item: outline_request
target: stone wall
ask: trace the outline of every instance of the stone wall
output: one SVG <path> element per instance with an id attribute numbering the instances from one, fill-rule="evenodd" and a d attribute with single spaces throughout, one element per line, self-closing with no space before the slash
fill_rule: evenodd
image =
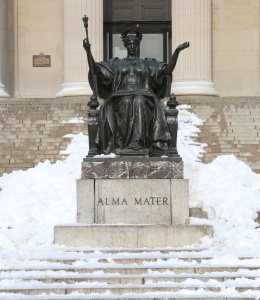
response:
<path id="1" fill-rule="evenodd" d="M 197 138 L 198 142 L 207 143 L 206 153 L 204 154 L 203 161 L 205 163 L 209 163 L 219 155 L 226 155 L 233 154 L 240 160 L 250 165 L 253 171 L 260 173 L 260 135 L 259 131 L 260 127 L 260 97 L 224 97 L 224 98 L 205 96 L 187 96 L 183 97 L 178 97 L 177 101 L 182 104 L 188 104 L 192 106 L 190 111 L 196 113 L 199 117 L 205 121 L 203 126 L 200 127 L 201 132 Z"/>
<path id="2" fill-rule="evenodd" d="M 259 17 L 259 0 L 212 0 L 212 41 L 213 73 L 213 80 L 220 95 L 231 96 L 259 95 Z"/>
<path id="3" fill-rule="evenodd" d="M 64 78 L 64 52 L 63 37 L 64 33 L 63 29 L 64 9 L 63 0 L 21 0 L 1 0 L 1 14 L 4 16 L 3 21 L 2 39 L 3 43 L 2 50 L 2 80 L 10 94 L 16 98 L 54 97 L 59 90 Z M 51 55 L 51 67 L 33 67 L 33 55 L 38 55 L 41 53 L 47 55 Z"/>
<path id="4" fill-rule="evenodd" d="M 25 99 L 21 100 L 7 99 L 0 99 L 0 177 L 4 172 L 9 173 L 15 170 L 25 170 L 34 166 L 48 159 L 53 163 L 65 156 L 59 154 L 61 150 L 65 150 L 71 139 L 62 137 L 71 133 L 75 134 L 80 132 L 87 133 L 87 121 L 84 123 L 63 123 L 62 121 L 66 122 L 73 117 L 82 117 L 87 119 L 87 101 L 89 100 L 84 97 L 80 98 L 71 98 L 53 99 Z"/>
<path id="5" fill-rule="evenodd" d="M 18 1 L 18 12 L 19 16 L 18 21 L 19 49 L 18 56 L 19 70 L 18 68 L 19 76 L 18 80 L 19 88 L 19 92 L 24 98 L 29 97 L 54 97 L 63 81 L 64 58 L 63 55 L 64 51 L 63 40 L 63 29 L 64 7 L 63 0 L 42 0 L 25 0 L 23 1 Z M 36 68 L 32 66 L 32 56 L 40 54 L 41 52 L 47 55 L 51 55 L 51 67 Z"/>

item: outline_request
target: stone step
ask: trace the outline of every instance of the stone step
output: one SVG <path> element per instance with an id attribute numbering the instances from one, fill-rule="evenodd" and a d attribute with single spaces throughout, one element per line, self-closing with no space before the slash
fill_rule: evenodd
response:
<path id="1" fill-rule="evenodd" d="M 196 266 L 205 265 L 213 265 L 216 259 L 207 255 L 205 256 L 198 253 L 196 257 L 192 252 L 183 254 L 175 251 L 169 250 L 164 253 L 160 251 L 148 251 L 140 252 L 136 250 L 137 252 L 130 250 L 121 250 L 121 252 L 114 252 L 108 249 L 106 253 L 103 249 L 102 252 L 96 253 L 97 252 L 80 251 L 79 253 L 75 252 L 71 253 L 66 253 L 66 258 L 51 257 L 41 258 L 41 261 L 47 262 L 53 264 L 57 264 L 72 265 L 75 263 L 84 265 L 86 263 L 90 262 L 90 264 L 94 257 L 97 263 L 108 264 L 112 262 L 118 264 L 136 264 L 140 265 L 149 262 L 159 262 L 163 263 L 167 262 L 171 264 L 182 265 L 182 264 L 186 266 L 192 265 Z M 233 261 L 238 265 L 255 264 L 255 259 L 259 257 L 246 256 L 241 257 L 236 257 Z M 221 264 L 222 259 L 221 257 L 217 261 Z M 37 259 L 36 263 L 40 262 L 38 260 Z"/>
<path id="2" fill-rule="evenodd" d="M 220 261 L 226 262 L 226 256 L 211 257 L 202 249 L 193 250 L 189 248 L 176 251 L 172 249 L 135 249 L 131 248 L 127 249 L 108 248 L 90 249 L 89 247 L 73 248 L 66 247 L 62 257 L 54 255 L 36 260 L 31 260 L 23 263 L 19 269 L 0 270 L 0 299 L 19 299 L 23 300 L 50 299 L 146 299 L 181 299 L 225 299 L 240 299 L 260 295 L 260 264 L 257 256 L 232 257 L 228 265 Z"/>
<path id="3" fill-rule="evenodd" d="M 252 145 L 254 147 L 256 145 L 258 145 L 258 147 L 254 149 L 258 149 L 260 142 L 259 140 L 246 140 L 240 141 L 242 140 L 238 141 L 240 140 L 234 140 L 233 143 L 238 145 L 242 145 L 243 147 L 243 145 L 247 146 Z"/>
<path id="4" fill-rule="evenodd" d="M 228 155 L 232 154 L 237 157 L 238 157 L 238 153 L 232 153 L 224 151 L 222 152 L 208 152 L 204 153 L 204 157 L 215 157 L 213 158 L 223 155 Z"/>
<path id="5" fill-rule="evenodd" d="M 161 272 L 159 273 L 168 272 L 173 272 L 176 274 L 186 273 L 191 274 L 201 274 L 213 272 L 237 272 L 242 270 L 245 271 L 260 271 L 260 266 L 247 266 L 239 265 L 233 266 L 217 265 L 213 266 L 205 265 L 197 266 L 199 265 L 190 266 L 184 265 L 180 266 L 167 264 L 167 266 L 163 265 L 154 264 L 138 265 L 122 265 L 115 264 L 111 265 L 99 264 L 96 263 L 92 265 L 90 263 L 86 263 L 85 267 L 81 266 L 70 265 L 56 266 L 50 265 L 49 267 L 41 268 L 14 268 L 10 270 L 1 269 L 2 275 L 5 274 L 15 271 L 22 271 L 22 270 L 27 272 L 32 271 L 43 271 L 50 270 L 58 272 L 61 271 L 67 271 L 82 274 L 86 273 L 91 274 L 102 270 L 104 274 L 108 274 L 133 275 L 148 274 L 152 271 Z"/>
<path id="6" fill-rule="evenodd" d="M 108 274 L 102 276 L 98 276 L 93 274 L 88 275 L 86 274 L 82 275 L 78 274 L 71 275 L 71 273 L 62 276 L 57 274 L 51 276 L 50 271 L 47 273 L 44 277 L 44 273 L 42 276 L 36 275 L 24 277 L 25 275 L 21 276 L 5 277 L 7 278 L 1 276 L 0 280 L 4 280 L 4 285 L 12 285 L 19 280 L 19 284 L 24 284 L 32 283 L 32 281 L 36 281 L 42 283 L 48 284 L 59 283 L 73 284 L 80 283 L 106 283 L 110 285 L 117 284 L 135 284 L 158 283 L 166 282 L 179 283 L 184 283 L 187 279 L 191 283 L 204 283 L 215 281 L 215 284 L 226 281 L 232 281 L 235 286 L 237 280 L 245 279 L 248 283 L 254 285 L 256 276 L 250 275 L 247 276 L 243 275 L 234 275 L 234 273 L 229 273 L 229 275 L 225 273 L 217 275 L 207 274 L 208 275 L 192 274 L 170 275 L 160 274 L 150 275 L 145 274 L 126 276 L 128 275 L 123 275 L 117 276 L 116 274 L 112 276 Z M 1 288 L 1 281 L 0 286 Z"/>
<path id="7" fill-rule="evenodd" d="M 64 284 L 41 284 L 41 287 L 30 287 L 30 283 L 27 287 L 17 287 L 18 285 L 16 283 L 16 287 L 0 288 L 0 293 L 12 294 L 36 295 L 47 294 L 66 295 L 74 293 L 89 294 L 96 293 L 100 294 L 108 291 L 113 294 L 120 295 L 131 293 L 137 293 L 170 292 L 192 291 L 194 292 L 199 291 L 220 293 L 223 289 L 232 287 L 232 290 L 236 291 L 240 293 L 247 291 L 260 291 L 260 286 L 256 286 L 238 285 L 234 288 L 232 284 L 223 284 L 226 282 L 219 284 L 214 283 L 212 284 L 202 283 L 191 285 L 193 284 L 170 283 L 166 282 L 165 284 L 147 284 L 137 285 L 133 284 L 125 285 L 112 285 L 92 284 L 70 284 L 72 285 Z M 36 284 L 40 285 L 39 283 Z"/>
<path id="8" fill-rule="evenodd" d="M 176 257 L 181 258 L 186 258 L 186 257 L 190 258 L 197 257 L 201 258 L 208 257 L 208 255 L 204 256 L 203 251 L 208 249 L 197 247 L 194 249 L 193 247 L 181 248 L 175 248 L 171 247 L 163 248 L 122 248 L 123 247 L 117 248 L 104 248 L 76 247 L 66 247 L 65 249 L 66 253 L 95 253 L 95 255 L 97 251 L 104 255 L 107 253 L 111 254 L 110 253 L 118 255 L 127 255 L 129 254 L 140 255 L 148 253 L 156 254 L 158 253 L 165 254 L 169 254 L 176 255 Z M 249 257 L 244 257 L 247 258 L 252 258 L 252 256 L 247 256 Z"/>
<path id="9" fill-rule="evenodd" d="M 255 297 L 245 296 L 243 294 L 236 297 L 229 295 L 216 295 L 215 293 L 211 293 L 203 294 L 197 293 L 197 295 L 191 294 L 193 295 L 187 295 L 180 293 L 170 293 L 168 292 L 165 296 L 165 298 L 163 294 L 158 295 L 158 293 L 150 293 L 149 295 L 145 294 L 122 295 L 110 295 L 104 294 L 100 295 L 95 293 L 95 300 L 109 299 L 128 300 L 138 299 L 147 300 L 155 299 L 158 300 L 183 300 L 181 299 L 190 300 L 213 300 L 217 299 L 232 300 L 240 300 L 244 299 L 251 300 L 255 300 Z M 89 299 L 94 300 L 92 295 L 86 295 L 82 294 L 74 295 L 56 295 L 52 296 L 46 295 L 36 296 L 38 297 L 32 296 L 20 295 L 20 297 L 16 294 L 12 300 L 38 300 L 36 299 L 45 300 L 60 300 L 64 299 L 73 300 Z M 6 298 L 2 298 L 0 293 L 0 299 L 6 300 Z"/>

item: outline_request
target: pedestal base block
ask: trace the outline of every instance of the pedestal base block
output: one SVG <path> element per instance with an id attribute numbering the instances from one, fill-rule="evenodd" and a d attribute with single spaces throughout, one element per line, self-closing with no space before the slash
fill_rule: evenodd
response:
<path id="1" fill-rule="evenodd" d="M 181 247 L 198 243 L 200 239 L 206 236 L 213 237 L 213 230 L 212 226 L 200 225 L 192 226 L 194 225 L 134 225 L 73 225 L 71 226 L 55 226 L 54 231 L 54 243 L 71 247 L 84 247 L 86 246 L 103 248 L 107 247 L 140 248 L 148 248 Z"/>
<path id="2" fill-rule="evenodd" d="M 186 221 L 189 217 L 189 184 L 187 179 L 103 179 L 82 179 L 77 181 L 77 222 L 88 224 L 140 224 L 159 225 L 186 224 Z"/>
<path id="3" fill-rule="evenodd" d="M 82 179 L 183 179 L 183 163 L 181 157 L 140 157 L 128 157 L 127 160 L 121 156 L 116 158 L 85 158 L 82 164 Z"/>

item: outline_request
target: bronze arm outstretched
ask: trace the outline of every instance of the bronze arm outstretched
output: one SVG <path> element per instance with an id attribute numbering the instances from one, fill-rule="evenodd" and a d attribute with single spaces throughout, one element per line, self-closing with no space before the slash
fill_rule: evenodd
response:
<path id="1" fill-rule="evenodd" d="M 185 49 L 189 47 L 189 42 L 185 42 L 177 47 L 172 56 L 169 62 L 166 66 L 164 70 L 162 75 L 172 75 L 172 73 L 176 65 L 178 58 L 180 52 Z"/>

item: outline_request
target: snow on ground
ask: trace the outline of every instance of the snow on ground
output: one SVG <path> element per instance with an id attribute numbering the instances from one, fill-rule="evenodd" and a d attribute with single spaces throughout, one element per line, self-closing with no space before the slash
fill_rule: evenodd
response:
<path id="1" fill-rule="evenodd" d="M 72 139 L 71 143 L 63 154 L 70 154 L 66 159 L 52 164 L 48 161 L 39 164 L 34 168 L 24 171 L 17 171 L 0 177 L 0 223 L 0 268 L 6 267 L 19 266 L 18 262 L 28 260 L 33 257 L 49 256 L 55 248 L 57 253 L 64 253 L 61 247 L 52 245 L 53 237 L 53 227 L 58 224 L 76 223 L 76 179 L 80 179 L 82 158 L 87 155 L 88 137 L 81 133 L 77 135 L 71 135 Z M 199 131 L 198 126 L 203 124 L 202 120 L 187 110 L 188 106 L 182 105 L 179 109 L 179 119 L 178 150 L 185 163 L 185 178 L 189 178 L 190 186 L 190 206 L 199 207 L 208 212 L 209 220 L 191 218 L 192 224 L 212 224 L 214 228 L 214 239 L 204 238 L 202 242 L 202 247 L 210 247 L 209 252 L 217 251 L 228 256 L 226 261 L 230 260 L 229 254 L 249 255 L 247 253 L 257 253 L 260 245 L 260 229 L 256 229 L 255 219 L 260 208 L 260 175 L 253 173 L 247 165 L 239 161 L 232 155 L 219 157 L 210 164 L 202 164 L 199 159 L 204 151 L 205 144 L 200 144 L 193 141 L 192 137 L 197 135 Z"/>
<path id="2" fill-rule="evenodd" d="M 238 160 L 234 155 L 224 155 L 217 157 L 211 164 L 205 164 L 198 162 L 196 158 L 202 156 L 204 144 L 200 145 L 193 142 L 191 138 L 199 132 L 199 128 L 193 127 L 202 125 L 202 120 L 198 119 L 196 115 L 189 112 L 183 108 L 190 108 L 187 106 L 181 106 L 180 113 L 180 123 L 178 137 L 178 150 L 184 161 L 184 174 L 185 178 L 189 179 L 190 193 L 190 207 L 197 207 L 201 208 L 208 213 L 209 220 L 193 218 L 191 218 L 191 224 L 206 224 L 213 225 L 214 229 L 214 239 L 205 238 L 202 244 L 206 247 L 211 246 L 211 249 L 223 251 L 227 250 L 231 253 L 257 253 L 260 245 L 260 229 L 255 229 L 258 224 L 254 221 L 257 217 L 257 214 L 260 210 L 260 175 L 253 172 L 250 167 L 243 162 Z"/>
<path id="3" fill-rule="evenodd" d="M 88 120 L 82 117 L 74 117 L 72 118 L 71 118 L 67 121 L 63 120 L 62 123 L 84 123 L 84 120 Z"/>

